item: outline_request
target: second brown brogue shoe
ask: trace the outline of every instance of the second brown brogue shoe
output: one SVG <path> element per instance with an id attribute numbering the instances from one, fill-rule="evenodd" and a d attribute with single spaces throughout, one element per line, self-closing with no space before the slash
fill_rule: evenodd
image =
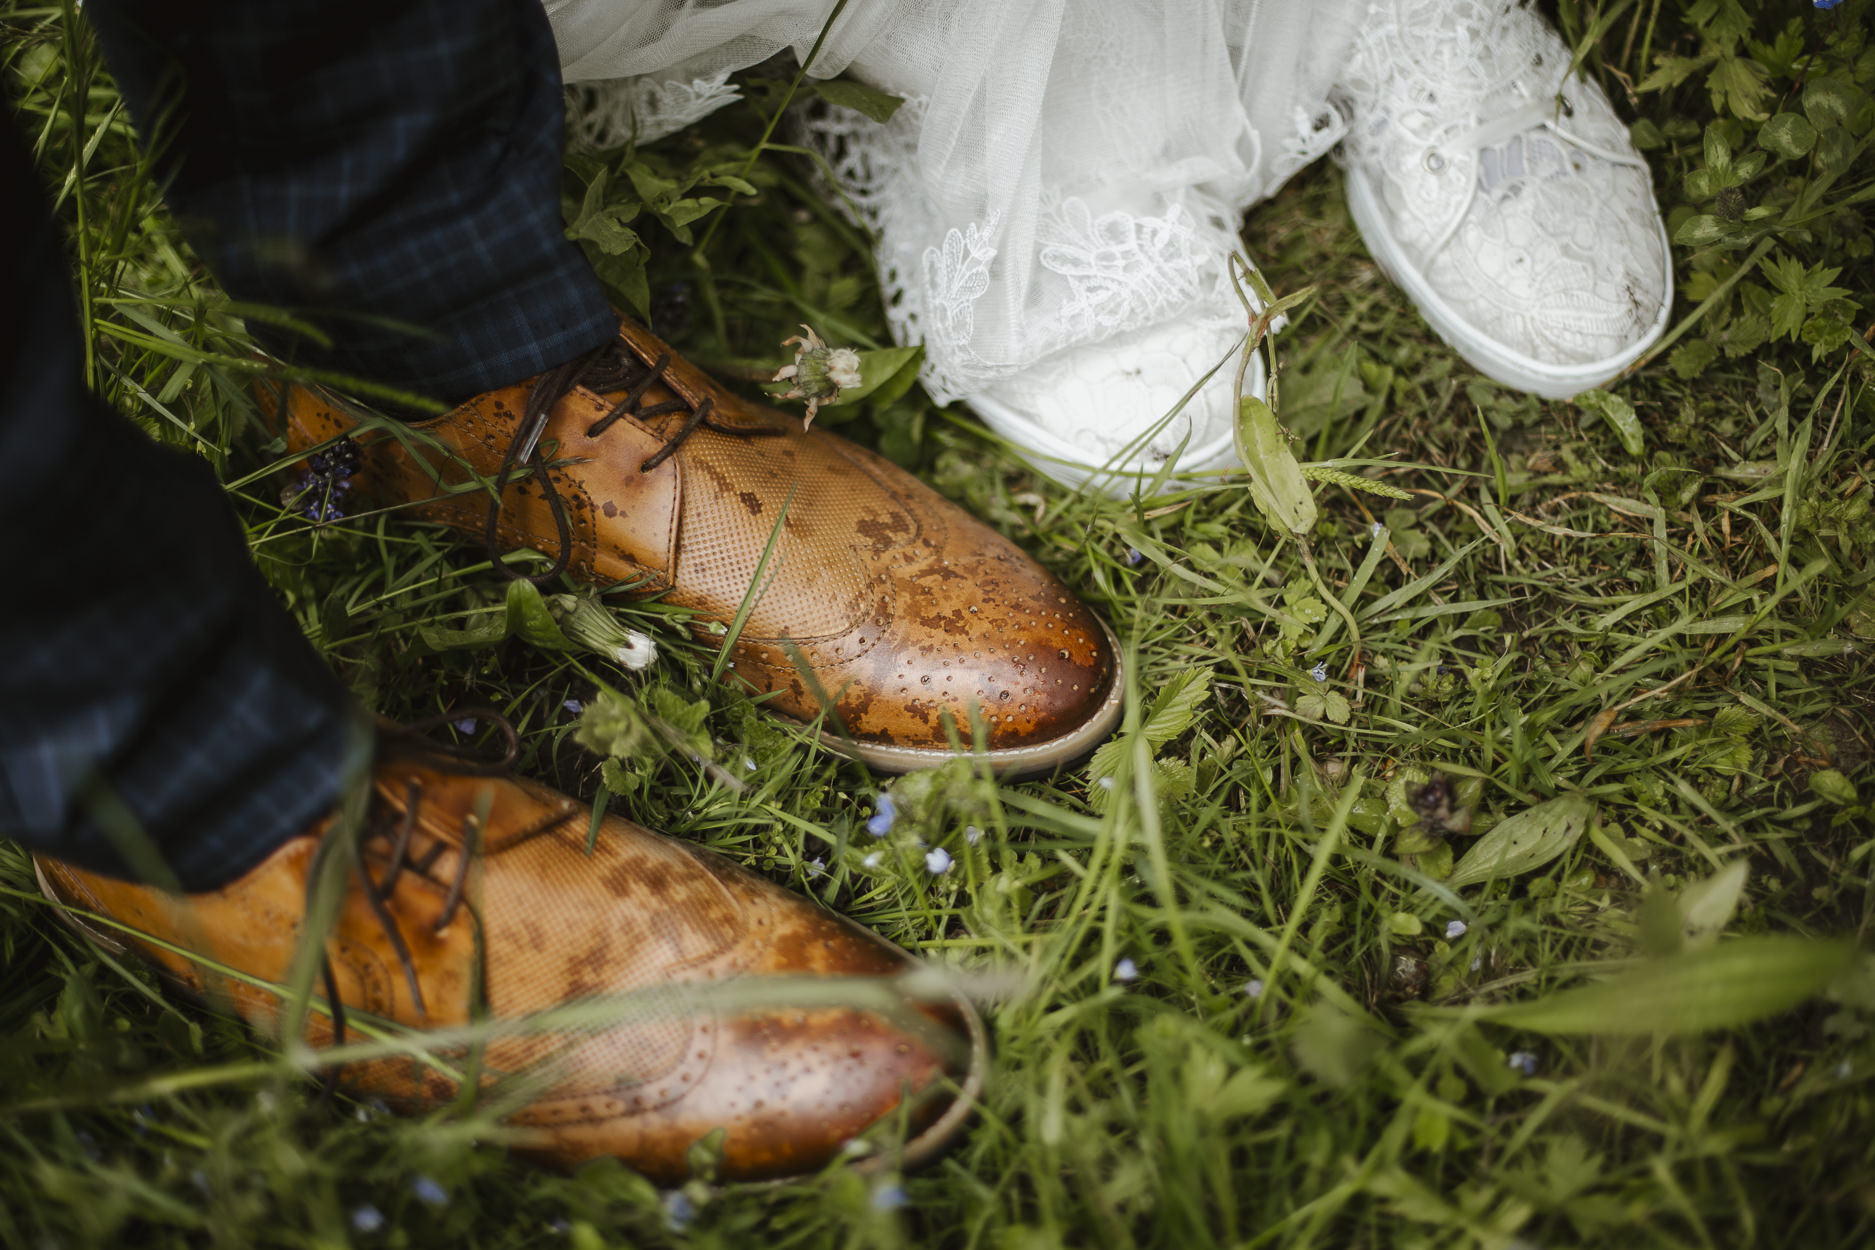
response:
<path id="1" fill-rule="evenodd" d="M 687 1178 L 693 1146 L 722 1130 L 717 1180 L 756 1180 L 799 1174 L 825 1166 L 871 1125 L 888 1129 L 876 1158 L 897 1167 L 926 1160 L 960 1129 L 982 1084 L 988 1049 L 981 1020 L 963 999 L 934 1003 L 906 996 L 902 976 L 917 965 L 903 950 L 719 857 L 606 815 L 589 850 L 590 808 L 507 774 L 466 773 L 446 756 L 395 750 L 380 753 L 364 833 L 345 837 L 329 821 L 287 842 L 245 876 L 217 891 L 180 896 L 37 857 L 41 886 L 91 938 L 114 950 L 132 949 L 193 992 L 225 997 L 257 1028 L 278 1033 L 285 985 L 308 930 L 307 901 L 326 866 L 342 874 L 345 893 L 318 949 L 324 957 L 304 1035 L 315 1048 L 362 1038 L 360 1023 L 409 1035 L 418 1053 L 351 1063 L 340 1074 L 347 1087 L 412 1113 L 450 1106 L 468 1069 L 496 1091 L 519 1149 L 568 1165 L 611 1154 L 664 1184 Z M 425 1037 L 430 1031 L 475 1029 L 487 1029 L 475 1058 L 466 1039 Z"/>
<path id="2" fill-rule="evenodd" d="M 608 349 L 522 384 L 484 394 L 394 436 L 329 394 L 295 384 L 264 394 L 296 450 L 354 431 L 364 453 L 356 484 L 383 503 L 412 501 L 414 514 L 486 537 L 494 554 L 520 546 L 542 551 L 576 578 L 691 608 L 697 637 L 719 643 L 747 598 L 754 602 L 733 642 L 727 672 L 783 717 L 824 724 L 822 740 L 886 772 L 936 765 L 981 733 L 990 765 L 1007 776 L 1043 772 L 1082 756 L 1113 732 L 1121 711 L 1118 649 L 1109 630 L 1067 587 L 1004 538 L 888 461 L 846 440 L 727 392 L 637 324 L 627 320 Z M 500 484 L 498 503 L 483 482 Z"/>

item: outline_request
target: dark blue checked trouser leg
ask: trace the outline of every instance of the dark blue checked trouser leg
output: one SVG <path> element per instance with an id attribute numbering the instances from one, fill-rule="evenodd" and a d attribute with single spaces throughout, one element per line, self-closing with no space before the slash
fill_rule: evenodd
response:
<path id="1" fill-rule="evenodd" d="M 596 279 L 563 235 L 558 207 L 561 128 L 560 82 L 548 27 L 535 0 L 289 0 L 93 0 L 85 7 L 147 138 L 157 145 L 171 204 L 221 282 L 238 299 L 289 308 L 332 336 L 330 348 L 254 324 L 272 351 L 292 360 L 451 399 L 519 380 L 606 341 L 616 327 Z M 0 596 L 0 835 L 81 866 L 133 877 L 125 840 L 155 852 L 185 890 L 209 889 L 237 878 L 329 810 L 361 750 L 360 713 L 257 575 L 219 484 L 200 460 L 156 446 L 86 392 L 65 252 L 22 143 L 8 126 L 0 143 L 0 415 L 0 526 L 13 553 Z"/>

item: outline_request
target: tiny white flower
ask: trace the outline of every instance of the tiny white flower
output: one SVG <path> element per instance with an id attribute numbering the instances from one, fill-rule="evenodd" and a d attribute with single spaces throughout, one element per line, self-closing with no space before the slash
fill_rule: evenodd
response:
<path id="1" fill-rule="evenodd" d="M 1380 521 L 1374 521 L 1370 528 L 1370 536 L 1375 539 L 1378 539 L 1384 531 L 1384 526 Z"/>
<path id="2" fill-rule="evenodd" d="M 862 862 L 862 868 L 869 870 L 876 870 L 882 862 L 882 852 L 875 851 L 865 856 Z"/>
<path id="3" fill-rule="evenodd" d="M 1131 958 L 1122 958 L 1116 964 L 1113 971 L 1113 979 L 1125 983 L 1130 983 L 1138 978 L 1138 970 L 1136 964 Z"/>
<path id="4" fill-rule="evenodd" d="M 1462 920 L 1451 920 L 1445 928 L 1445 937 L 1447 941 L 1454 941 L 1466 934 L 1468 927 Z"/>
<path id="5" fill-rule="evenodd" d="M 825 865 L 823 859 L 816 857 L 805 864 L 806 873 L 809 878 L 817 878 L 823 876 L 825 872 Z"/>
<path id="6" fill-rule="evenodd" d="M 1533 1076 L 1537 1070 L 1538 1062 L 1536 1055 L 1532 1052 L 1526 1051 L 1517 1051 L 1508 1056 L 1507 1062 L 1509 1066 L 1525 1077 Z"/>
<path id="7" fill-rule="evenodd" d="M 1312 679 L 1318 683 L 1324 683 L 1328 681 L 1328 673 L 1326 667 L 1325 662 L 1320 662 L 1310 670 L 1310 675 Z"/>
<path id="8" fill-rule="evenodd" d="M 1482 966 L 1482 956 L 1476 956 L 1471 962 L 1469 966 L 1472 972 L 1476 972 L 1480 970 Z"/>
<path id="9" fill-rule="evenodd" d="M 982 836 L 982 830 L 978 827 L 974 825 L 967 825 L 965 831 L 965 838 L 968 845 L 977 845 Z"/>
<path id="10" fill-rule="evenodd" d="M 1253 978 L 1244 985 L 1243 991 L 1247 997 L 1253 1000 L 1261 999 L 1266 989 L 1264 980 Z"/>
<path id="11" fill-rule="evenodd" d="M 924 858 L 927 871 L 933 875 L 941 875 L 951 867 L 952 857 L 944 848 L 934 848 L 926 853 Z"/>

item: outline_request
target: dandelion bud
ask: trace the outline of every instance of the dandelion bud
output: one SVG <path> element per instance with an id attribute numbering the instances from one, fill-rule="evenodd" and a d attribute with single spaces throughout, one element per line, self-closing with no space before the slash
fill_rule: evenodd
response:
<path id="1" fill-rule="evenodd" d="M 804 336 L 796 336 L 784 341 L 783 346 L 796 346 L 794 362 L 777 371 L 773 381 L 793 383 L 790 389 L 779 398 L 806 400 L 807 410 L 805 423 L 810 425 L 820 406 L 837 399 L 842 389 L 856 387 L 861 383 L 861 361 L 858 352 L 850 348 L 829 348 L 810 327 L 803 325 Z"/>
<path id="2" fill-rule="evenodd" d="M 646 634 L 624 628 L 612 613 L 595 598 L 570 594 L 546 596 L 547 605 L 565 634 L 575 642 L 633 671 L 644 670 L 656 657 L 655 642 Z"/>

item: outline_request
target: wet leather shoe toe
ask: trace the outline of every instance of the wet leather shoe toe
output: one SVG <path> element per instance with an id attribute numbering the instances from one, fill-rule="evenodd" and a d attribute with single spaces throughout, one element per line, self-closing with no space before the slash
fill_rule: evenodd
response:
<path id="1" fill-rule="evenodd" d="M 493 554 L 522 545 L 544 552 L 576 578 L 691 608 L 697 637 L 718 646 L 751 592 L 755 603 L 731 646 L 727 678 L 742 682 L 772 712 L 808 724 L 829 721 L 822 740 L 888 772 L 939 764 L 981 732 L 991 766 L 1011 776 L 1042 772 L 1082 756 L 1113 732 L 1121 711 L 1118 648 L 1110 631 L 1066 586 L 1005 539 L 888 461 L 846 440 L 726 391 L 629 320 L 609 349 L 529 382 L 477 396 L 444 416 L 413 424 L 414 437 L 392 437 L 382 424 L 356 434 L 364 453 L 356 484 L 379 500 L 414 502 L 414 514 L 489 538 Z M 361 416 L 330 394 L 295 385 L 262 401 L 283 411 L 289 445 L 302 449 L 359 429 Z M 498 506 L 474 477 L 502 484 Z"/>
<path id="2" fill-rule="evenodd" d="M 307 1040 L 326 1047 L 362 1017 L 416 1031 L 461 1028 L 482 1019 L 522 1024 L 494 1034 L 480 1057 L 484 1085 L 511 1084 L 522 1104 L 503 1117 L 527 1151 L 567 1164 L 612 1154 L 662 1183 L 685 1179 L 693 1145 L 721 1128 L 720 1180 L 754 1180 L 798 1174 L 822 1167 L 875 1124 L 887 1129 L 880 1158 L 905 1166 L 927 1159 L 959 1130 L 982 1083 L 987 1050 L 981 1020 L 962 998 L 934 1004 L 909 997 L 900 977 L 918 966 L 902 949 L 716 856 L 607 815 L 588 853 L 589 808 L 548 789 L 504 775 L 465 775 L 438 758 L 402 753 L 379 762 L 368 829 L 350 845 L 326 824 L 290 841 L 243 878 L 211 894 L 175 895 L 38 858 L 40 882 L 54 900 L 134 928 L 148 940 L 73 918 L 102 945 L 133 948 L 192 991 L 226 996 L 263 1031 L 280 1027 L 280 992 L 306 930 L 308 887 L 327 855 L 345 855 L 345 897 L 325 941 L 322 979 L 343 1010 L 329 1015 L 322 994 L 308 1018 Z M 469 1049 L 458 1039 L 433 1042 L 434 1065 L 401 1056 L 346 1065 L 344 1082 L 404 1110 L 430 1111 L 453 1103 Z M 530 1015 L 585 1006 L 588 1020 L 527 1026 Z M 264 983 L 205 973 L 203 959 Z M 486 1013 L 474 1010 L 476 985 L 485 993 Z"/>

